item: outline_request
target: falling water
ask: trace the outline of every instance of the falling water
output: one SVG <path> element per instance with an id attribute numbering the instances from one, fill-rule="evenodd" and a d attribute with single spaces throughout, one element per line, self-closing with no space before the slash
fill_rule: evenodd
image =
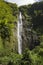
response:
<path id="1" fill-rule="evenodd" d="M 18 24 L 17 28 L 18 32 L 17 30 L 18 33 L 17 36 L 18 34 L 18 53 L 21 54 L 22 54 L 22 16 L 20 11 L 18 19 L 18 23 L 17 26 Z"/>

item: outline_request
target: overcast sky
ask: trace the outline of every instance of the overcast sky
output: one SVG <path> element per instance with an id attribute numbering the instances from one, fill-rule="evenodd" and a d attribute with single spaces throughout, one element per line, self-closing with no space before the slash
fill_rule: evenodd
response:
<path id="1" fill-rule="evenodd" d="M 5 0 L 11 2 L 18 4 L 18 6 L 23 5 L 29 4 L 33 4 L 35 2 L 39 0 Z"/>

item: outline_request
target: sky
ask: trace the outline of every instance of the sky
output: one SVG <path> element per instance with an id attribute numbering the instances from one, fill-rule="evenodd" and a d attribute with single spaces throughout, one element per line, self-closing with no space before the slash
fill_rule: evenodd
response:
<path id="1" fill-rule="evenodd" d="M 19 6 L 23 5 L 32 4 L 37 1 L 39 0 L 5 0 L 9 2 L 15 3 Z"/>

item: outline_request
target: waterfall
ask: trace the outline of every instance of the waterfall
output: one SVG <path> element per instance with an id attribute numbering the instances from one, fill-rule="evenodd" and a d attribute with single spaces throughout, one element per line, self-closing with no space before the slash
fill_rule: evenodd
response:
<path id="1" fill-rule="evenodd" d="M 22 16 L 20 11 L 18 18 L 17 29 L 17 31 L 18 35 L 17 33 L 18 39 L 18 53 L 21 54 L 22 54 Z"/>

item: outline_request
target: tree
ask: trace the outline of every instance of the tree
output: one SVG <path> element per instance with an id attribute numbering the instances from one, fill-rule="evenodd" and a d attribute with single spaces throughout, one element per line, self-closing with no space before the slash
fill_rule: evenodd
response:
<path id="1" fill-rule="evenodd" d="M 31 65 L 32 61 L 30 55 L 30 53 L 28 49 L 26 49 L 23 54 L 23 56 L 21 60 L 21 65 Z"/>

